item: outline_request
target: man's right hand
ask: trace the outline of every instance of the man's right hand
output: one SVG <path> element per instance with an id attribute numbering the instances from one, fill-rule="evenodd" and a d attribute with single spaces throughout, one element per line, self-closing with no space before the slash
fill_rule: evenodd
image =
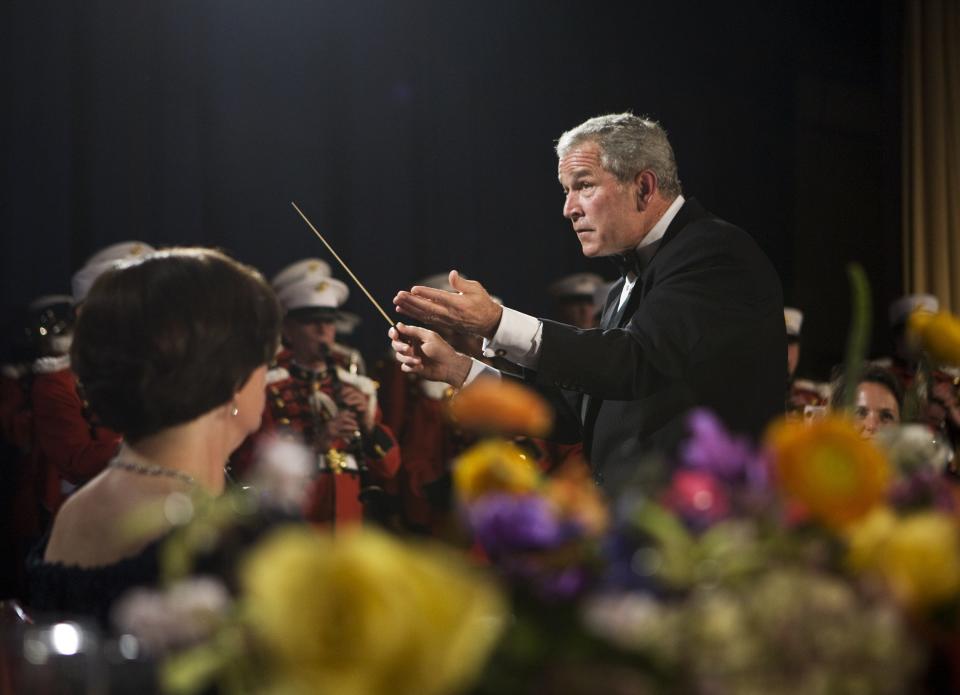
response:
<path id="1" fill-rule="evenodd" d="M 457 388 L 461 387 L 469 374 L 472 364 L 471 358 L 456 351 L 441 337 L 432 330 L 397 323 L 388 333 L 402 371 L 415 373 L 427 379 L 447 383 Z"/>
<path id="2" fill-rule="evenodd" d="M 450 292 L 422 286 L 415 286 L 409 291 L 400 291 L 394 299 L 394 303 L 399 311 L 427 324 L 449 328 L 459 332 L 492 339 L 499 324 L 502 313 L 502 307 L 494 301 L 479 282 L 463 279 L 455 269 L 449 273 L 449 281 L 455 292 Z"/>

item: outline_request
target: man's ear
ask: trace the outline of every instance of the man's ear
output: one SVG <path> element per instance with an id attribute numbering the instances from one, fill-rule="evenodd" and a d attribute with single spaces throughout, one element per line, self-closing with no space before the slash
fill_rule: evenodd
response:
<path id="1" fill-rule="evenodd" d="M 637 210 L 642 211 L 646 209 L 658 188 L 658 183 L 656 175 L 652 170 L 643 170 L 635 176 Z"/>

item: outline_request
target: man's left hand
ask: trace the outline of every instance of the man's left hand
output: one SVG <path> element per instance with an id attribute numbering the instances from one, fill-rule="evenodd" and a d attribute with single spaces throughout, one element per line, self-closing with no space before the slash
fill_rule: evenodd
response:
<path id="1" fill-rule="evenodd" d="M 462 278 L 455 269 L 449 275 L 450 284 L 457 292 L 451 292 L 415 285 L 409 292 L 401 291 L 395 296 L 394 303 L 398 311 L 428 324 L 449 328 L 456 331 L 491 339 L 496 331 L 502 314 L 502 307 L 495 302 L 480 283 Z"/>

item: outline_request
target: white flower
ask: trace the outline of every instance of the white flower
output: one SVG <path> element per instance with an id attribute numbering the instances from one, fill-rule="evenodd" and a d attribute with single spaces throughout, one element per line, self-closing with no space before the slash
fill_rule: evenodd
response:
<path id="1" fill-rule="evenodd" d="M 267 442 L 258 449 L 255 468 L 250 482 L 270 505 L 293 511 L 299 510 L 303 507 L 311 478 L 316 472 L 316 458 L 311 450 L 296 440 L 275 438 Z"/>
<path id="2" fill-rule="evenodd" d="M 626 592 L 618 594 L 602 594 L 589 598 L 585 603 L 582 614 L 585 627 L 590 632 L 621 648 L 672 661 L 679 657 L 679 629 L 677 612 L 648 594 Z"/>
<path id="3" fill-rule="evenodd" d="M 884 428 L 877 435 L 878 442 L 885 448 L 891 460 L 899 470 L 906 472 L 917 470 L 924 467 L 929 467 L 938 472 L 943 471 L 953 453 L 940 436 L 930 430 L 927 426 L 919 424 L 907 424 L 899 427 Z"/>
<path id="4" fill-rule="evenodd" d="M 160 654 L 197 643 L 213 634 L 231 603 L 229 592 L 219 580 L 211 577 L 193 577 L 179 582 L 166 591 L 157 591 L 145 589 L 134 589 L 117 601 L 112 610 L 112 621 L 120 632 L 134 636 L 146 652 L 153 654 Z"/>

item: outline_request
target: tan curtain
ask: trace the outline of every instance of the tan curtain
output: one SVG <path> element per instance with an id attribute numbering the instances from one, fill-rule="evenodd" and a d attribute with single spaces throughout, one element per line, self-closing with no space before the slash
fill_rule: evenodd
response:
<path id="1" fill-rule="evenodd" d="M 943 308 L 960 314 L 960 0 L 905 0 L 905 28 L 903 200 L 904 276 L 907 292 L 931 292 L 939 298 Z"/>

